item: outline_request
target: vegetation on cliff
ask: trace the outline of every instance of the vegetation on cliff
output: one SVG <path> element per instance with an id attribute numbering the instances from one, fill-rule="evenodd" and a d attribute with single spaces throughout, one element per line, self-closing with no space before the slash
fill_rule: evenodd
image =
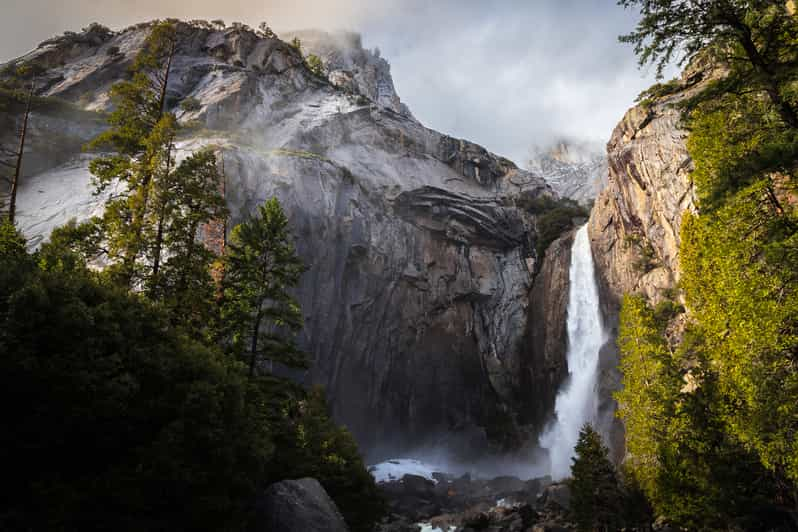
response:
<path id="1" fill-rule="evenodd" d="M 3 410 L 0 448 L 7 462 L 0 527 L 5 530 L 244 530 L 250 525 L 258 491 L 275 481 L 303 476 L 315 476 L 333 497 L 352 530 L 369 530 L 382 512 L 382 502 L 350 434 L 330 420 L 323 394 L 280 377 L 280 369 L 301 368 L 307 363 L 290 336 L 301 324 L 301 310 L 288 293 L 302 271 L 283 209 L 275 199 L 267 202 L 256 217 L 233 229 L 229 254 L 220 256 L 226 242 L 216 243 L 206 236 L 227 217 L 216 153 L 205 150 L 189 154 L 177 165 L 174 140 L 178 127 L 165 98 L 171 58 L 177 45 L 172 23 L 156 24 L 128 79 L 111 90 L 117 104 L 107 131 L 93 144 L 108 151 L 91 164 L 99 190 L 115 188 L 102 217 L 56 229 L 48 243 L 32 254 L 12 223 L 0 225 L 0 342 Z"/>
<path id="2" fill-rule="evenodd" d="M 672 304 L 669 312 L 653 309 L 639 296 L 627 296 L 623 303 L 619 339 L 624 389 L 617 396 L 626 427 L 630 467 L 660 515 L 690 529 L 725 529 L 732 525 L 751 530 L 793 525 L 798 514 L 798 244 L 798 220 L 794 178 L 798 157 L 798 94 L 794 89 L 798 74 L 798 21 L 784 2 L 653 2 L 628 0 L 620 3 L 640 6 L 643 17 L 636 31 L 623 39 L 635 43 L 642 62 L 666 63 L 674 54 L 686 51 L 689 59 L 699 56 L 721 74 L 683 104 L 699 212 L 686 214 L 681 228 L 681 296 L 687 312 Z"/>

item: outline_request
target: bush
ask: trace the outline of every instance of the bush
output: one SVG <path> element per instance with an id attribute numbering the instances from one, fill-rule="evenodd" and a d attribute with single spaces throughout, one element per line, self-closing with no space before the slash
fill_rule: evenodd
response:
<path id="1" fill-rule="evenodd" d="M 317 76 L 322 77 L 326 77 L 325 67 L 320 57 L 314 54 L 309 54 L 306 60 L 307 65 L 311 72 Z"/>
<path id="2" fill-rule="evenodd" d="M 537 255 L 541 260 L 549 245 L 567 231 L 574 228 L 574 219 L 587 217 L 590 213 L 575 201 L 567 198 L 556 199 L 548 196 L 540 196 L 534 197 L 522 196 L 518 205 L 537 217 L 537 236 L 536 249 Z"/>

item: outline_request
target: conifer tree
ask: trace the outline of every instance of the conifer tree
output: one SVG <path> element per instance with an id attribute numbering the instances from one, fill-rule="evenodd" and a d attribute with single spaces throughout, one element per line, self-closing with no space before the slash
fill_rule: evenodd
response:
<path id="1" fill-rule="evenodd" d="M 297 302 L 288 291 L 298 284 L 304 268 L 296 253 L 288 227 L 288 221 L 277 199 L 273 197 L 258 208 L 259 216 L 251 218 L 234 228 L 227 246 L 223 290 L 222 321 L 230 326 L 228 333 L 232 348 L 248 363 L 250 376 L 254 376 L 260 361 L 276 362 L 293 367 L 306 367 L 307 363 L 303 355 L 296 347 L 292 337 L 302 324 L 301 312 Z"/>
<path id="2" fill-rule="evenodd" d="M 582 428 L 575 449 L 576 455 L 573 459 L 571 486 L 571 508 L 580 530 L 585 531 L 597 530 L 606 531 L 618 530 L 621 524 L 622 506 L 622 498 L 614 468 L 608 457 L 608 449 L 603 443 L 600 436 L 590 424 L 585 424 Z"/>
<path id="3" fill-rule="evenodd" d="M 7 204 L 2 206 L 7 209 L 7 216 L 9 221 L 13 226 L 16 216 L 16 201 L 20 182 L 27 139 L 29 121 L 33 108 L 36 86 L 36 69 L 29 66 L 24 65 L 20 67 L 10 67 L 9 77 L 0 84 L 0 95 L 3 100 L 10 100 L 10 104 L 15 107 L 22 105 L 21 121 L 15 138 L 16 142 L 14 146 L 0 146 L 0 177 L 7 183 L 9 190 Z"/>
<path id="4" fill-rule="evenodd" d="M 793 87 L 798 76 L 798 20 L 785 0 L 759 0 L 754 2 L 739 0 L 710 1 L 656 0 L 618 0 L 619 6 L 640 8 L 641 17 L 635 31 L 620 37 L 620 41 L 634 44 L 641 65 L 655 63 L 660 75 L 668 64 L 678 56 L 682 62 L 692 59 L 700 52 L 708 51 L 728 69 L 727 76 L 713 88 L 731 94 L 748 94 L 754 91 L 762 92 L 768 99 L 785 126 L 792 129 L 798 128 L 798 108 Z"/>
<path id="5" fill-rule="evenodd" d="M 158 177 L 158 173 L 169 172 L 172 159 L 173 140 L 176 134 L 177 123 L 173 115 L 166 110 L 167 90 L 172 63 L 177 47 L 177 30 L 172 22 L 160 22 L 155 25 L 131 68 L 132 78 L 114 85 L 110 94 L 116 107 L 108 120 L 112 127 L 89 144 L 91 148 L 111 149 L 114 154 L 99 157 L 92 161 L 90 168 L 94 176 L 98 193 L 119 182 L 124 188 L 123 192 L 107 204 L 102 224 L 108 244 L 107 251 L 112 264 L 110 271 L 122 285 L 135 286 L 141 283 L 144 273 L 140 260 L 146 251 L 144 236 L 146 220 L 150 214 L 153 183 Z"/>
<path id="6" fill-rule="evenodd" d="M 211 276 L 211 267 L 216 255 L 197 238 L 201 227 L 215 220 L 223 220 L 228 216 L 224 198 L 219 189 L 221 177 L 217 167 L 216 154 L 208 148 L 190 155 L 172 172 L 163 177 L 157 188 L 155 202 L 157 217 L 151 227 L 155 229 L 155 237 L 150 239 L 154 266 L 156 260 L 164 263 L 157 269 L 153 268 L 153 274 L 149 281 L 153 299 L 164 301 L 180 322 L 194 321 L 194 329 L 202 329 L 208 322 L 213 306 L 214 282 Z"/>

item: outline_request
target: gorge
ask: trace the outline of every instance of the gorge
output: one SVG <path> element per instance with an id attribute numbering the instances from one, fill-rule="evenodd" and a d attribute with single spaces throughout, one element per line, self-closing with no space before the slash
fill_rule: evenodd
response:
<path id="1" fill-rule="evenodd" d="M 547 213 L 556 208 L 556 197 L 545 181 L 476 145 L 426 129 L 414 119 L 395 94 L 386 63 L 360 47 L 355 36 L 308 38 L 308 53 L 318 52 L 330 67 L 329 81 L 310 73 L 297 50 L 275 37 L 261 36 L 243 27 L 219 29 L 179 24 L 180 41 L 167 93 L 185 127 L 177 146 L 180 153 L 212 145 L 223 161 L 231 226 L 245 218 L 262 199 L 276 195 L 286 210 L 307 268 L 297 295 L 306 315 L 300 343 L 313 359 L 309 379 L 325 387 L 335 418 L 348 427 L 373 461 L 443 444 L 458 459 L 522 448 L 547 420 L 567 367 L 564 356 L 567 279 L 562 268 L 569 263 L 569 232 L 544 249 L 539 243 Z M 92 197 L 88 166 L 93 154 L 80 152 L 80 147 L 103 129 L 100 114 L 109 107 L 108 90 L 123 75 L 150 29 L 147 23 L 115 33 L 94 26 L 83 33 L 52 39 L 17 61 L 40 66 L 45 72 L 38 81 L 41 96 L 64 104 L 46 106 L 33 113 L 25 175 L 19 191 L 20 226 L 33 246 L 46 239 L 52 229 L 75 217 L 81 220 L 98 213 L 104 197 Z M 179 101 L 197 102 L 181 111 Z M 574 227 L 567 217 L 562 228 Z"/>
<path id="2" fill-rule="evenodd" d="M 589 133 L 631 101 L 618 68 L 598 64 L 595 35 L 548 46 L 545 32 L 531 35 L 522 20 L 557 12 L 565 36 L 615 16 L 595 6 L 576 13 L 558 3 L 491 11 L 471 6 L 456 10 L 382 10 L 367 15 L 386 37 L 388 54 L 364 46 L 363 36 L 348 31 L 275 31 L 238 22 L 164 19 L 113 30 L 98 23 L 50 39 L 0 66 L 0 451 L 9 460 L 0 494 L 0 530 L 218 530 L 272 532 L 561 532 L 565 530 L 679 530 L 787 532 L 798 529 L 798 244 L 798 20 L 794 2 L 659 2 L 620 0 L 638 22 L 620 41 L 661 77 L 681 55 L 682 74 L 643 90 L 600 147 Z M 458 102 L 430 110 L 425 91 L 442 85 Z M 409 23 L 408 33 L 378 25 L 390 14 Z M 532 144 L 525 168 L 491 151 L 497 149 L 519 157 Z M 583 99 L 594 104 L 589 116 L 576 116 Z M 619 95 L 597 101 L 612 86 Z M 533 54 L 518 58 L 519 43 Z"/>

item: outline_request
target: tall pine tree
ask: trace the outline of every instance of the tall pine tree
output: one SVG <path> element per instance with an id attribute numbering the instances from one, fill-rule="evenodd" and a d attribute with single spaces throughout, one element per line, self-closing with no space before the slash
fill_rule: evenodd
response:
<path id="1" fill-rule="evenodd" d="M 222 319 L 230 328 L 228 332 L 232 348 L 248 363 L 250 376 L 254 376 L 260 361 L 275 362 L 292 367 L 305 367 L 307 363 L 303 354 L 297 350 L 292 335 L 301 327 L 302 319 L 299 306 L 288 290 L 298 285 L 304 267 L 296 254 L 288 227 L 288 221 L 277 199 L 272 198 L 259 207 L 258 216 L 249 219 L 233 229 L 227 248 L 223 286 Z"/>
<path id="2" fill-rule="evenodd" d="M 142 49 L 131 67 L 132 78 L 114 85 L 110 94 L 116 108 L 108 119 L 112 127 L 89 144 L 90 148 L 110 149 L 114 154 L 99 157 L 92 161 L 90 168 L 99 192 L 117 184 L 122 186 L 123 191 L 107 204 L 102 223 L 107 242 L 106 251 L 111 264 L 109 270 L 120 284 L 131 287 L 141 285 L 144 277 L 153 272 L 147 270 L 156 269 L 154 263 L 148 269 L 141 261 L 147 251 L 144 236 L 147 218 L 150 214 L 152 190 L 161 174 L 169 174 L 177 123 L 173 115 L 167 112 L 167 89 L 178 38 L 176 26 L 170 22 L 160 22 L 155 24 Z"/>

